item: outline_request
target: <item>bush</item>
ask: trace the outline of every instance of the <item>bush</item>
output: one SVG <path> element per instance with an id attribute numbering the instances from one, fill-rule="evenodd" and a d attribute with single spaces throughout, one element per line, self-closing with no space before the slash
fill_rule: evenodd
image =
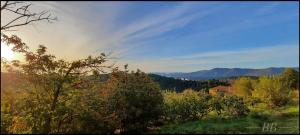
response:
<path id="1" fill-rule="evenodd" d="M 217 114 L 219 118 L 224 117 L 233 117 L 246 116 L 250 111 L 245 102 L 243 99 L 243 98 L 233 95 L 216 95 L 218 96 L 214 96 L 209 102 L 211 109 L 211 111 L 215 111 Z"/>
<path id="2" fill-rule="evenodd" d="M 237 96 L 225 96 L 223 99 L 224 109 L 227 114 L 227 115 L 235 117 L 243 116 L 247 115 L 250 111 L 243 100 L 244 99 Z"/>
<path id="3" fill-rule="evenodd" d="M 247 106 L 253 107 L 262 102 L 261 101 L 259 98 L 253 97 L 247 97 L 246 99 L 245 97 L 245 102 Z"/>
<path id="4" fill-rule="evenodd" d="M 59 131 L 55 132 L 62 133 L 81 133 L 85 134 L 87 133 L 98 134 L 113 133 L 117 126 L 118 121 L 114 121 L 115 115 L 107 111 L 107 100 L 105 96 L 101 94 L 100 95 L 98 90 L 87 89 L 81 91 L 73 90 L 67 95 L 68 99 L 64 103 L 59 106 L 57 112 L 56 110 L 56 115 L 61 116 L 58 114 L 64 114 L 63 117 L 58 117 L 57 123 Z"/>
<path id="5" fill-rule="evenodd" d="M 222 95 L 218 94 L 218 95 L 212 98 L 209 102 L 211 109 L 211 111 L 215 111 L 216 112 L 218 117 L 220 118 L 223 110 L 224 110 L 223 99 L 222 99 L 224 95 Z"/>
<path id="6" fill-rule="evenodd" d="M 289 81 L 289 84 L 292 89 L 299 89 L 299 72 L 292 68 L 286 68 L 281 75 L 281 79 L 288 81 Z"/>
<path id="7" fill-rule="evenodd" d="M 260 77 L 259 80 L 258 84 L 256 86 L 254 91 L 253 92 L 254 97 L 258 97 L 259 98 L 263 101 L 267 103 L 268 103 L 269 107 L 278 107 L 283 106 L 290 102 L 291 98 L 291 89 L 289 86 L 289 81 L 284 80 L 279 77 Z"/>
<path id="8" fill-rule="evenodd" d="M 114 85 L 108 99 L 108 110 L 112 113 L 116 115 L 115 121 L 119 121 L 118 128 L 124 133 L 139 133 L 145 131 L 147 127 L 153 125 L 159 118 L 162 112 L 163 97 L 162 96 L 159 85 L 152 81 L 146 74 L 139 71 L 130 73 L 118 71 L 113 73 L 108 81 L 112 81 Z"/>
<path id="9" fill-rule="evenodd" d="M 242 77 L 240 78 L 235 80 L 232 87 L 234 88 L 235 92 L 236 95 L 244 97 L 248 97 L 251 96 L 251 92 L 253 91 L 254 87 L 254 86 L 256 83 L 256 81 L 250 78 L 246 77 Z"/>
<path id="10" fill-rule="evenodd" d="M 190 89 L 189 89 L 187 90 L 186 90 L 182 93 L 168 92 L 164 93 L 164 103 L 165 101 L 164 108 L 164 118 L 168 121 L 172 120 L 173 121 L 178 121 L 176 122 L 185 121 L 199 119 L 201 119 L 206 116 L 209 112 L 210 107 L 208 103 L 208 102 L 211 98 L 211 96 L 205 93 L 197 92 Z"/>

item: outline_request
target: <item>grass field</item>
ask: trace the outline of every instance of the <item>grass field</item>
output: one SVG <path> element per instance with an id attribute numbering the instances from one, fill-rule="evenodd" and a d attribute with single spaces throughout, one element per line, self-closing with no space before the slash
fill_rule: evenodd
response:
<path id="1" fill-rule="evenodd" d="M 251 108 L 251 113 L 247 117 L 237 118 L 224 119 L 210 118 L 204 120 L 192 121 L 184 123 L 176 124 L 171 124 L 160 127 L 157 131 L 157 133 L 167 133 L 172 134 L 172 133 L 176 134 L 181 133 L 195 133 L 202 134 L 207 133 L 211 134 L 218 133 L 224 133 L 228 134 L 233 133 L 237 134 L 238 133 L 251 133 L 278 134 L 286 133 L 291 134 L 299 134 L 299 106 L 288 106 L 276 109 L 270 110 L 262 108 L 265 108 L 260 106 L 255 108 Z M 266 128 L 263 129 L 264 125 Z M 271 128 L 272 123 L 273 127 Z"/>

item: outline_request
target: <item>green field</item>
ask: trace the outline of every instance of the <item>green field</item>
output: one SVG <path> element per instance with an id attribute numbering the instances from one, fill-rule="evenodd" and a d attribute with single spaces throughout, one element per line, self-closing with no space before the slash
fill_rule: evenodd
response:
<path id="1" fill-rule="evenodd" d="M 264 109 L 264 107 L 251 108 L 251 113 L 246 117 L 239 118 L 219 119 L 212 116 L 209 118 L 202 120 L 192 121 L 184 123 L 174 124 L 168 124 L 161 127 L 157 129 L 156 133 L 166 133 L 170 134 L 187 133 L 192 133 L 203 134 L 207 133 L 211 134 L 218 133 L 224 133 L 228 134 L 233 133 L 237 134 L 238 133 L 246 133 L 267 134 L 271 133 L 280 134 L 284 133 L 293 134 L 299 134 L 299 106 L 288 106 L 272 110 Z M 264 123 L 266 125 L 263 132 Z M 270 127 L 273 123 L 273 128 Z M 266 126 L 269 125 L 269 128 Z"/>

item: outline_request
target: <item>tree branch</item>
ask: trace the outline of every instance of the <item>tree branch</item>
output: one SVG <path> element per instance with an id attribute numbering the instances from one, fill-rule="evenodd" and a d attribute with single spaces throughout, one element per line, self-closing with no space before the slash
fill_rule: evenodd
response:
<path id="1" fill-rule="evenodd" d="M 8 2 L 9 1 L 5 1 L 4 5 L 2 6 L 1 7 L 1 11 L 7 6 Z"/>
<path id="2" fill-rule="evenodd" d="M 1 13 L 5 8 L 5 10 L 15 14 L 18 16 L 16 17 L 9 22 L 4 25 L 1 25 L 1 30 L 8 31 L 10 28 L 24 26 L 37 21 L 47 20 L 50 23 L 55 20 L 57 20 L 56 16 L 55 18 L 50 15 L 52 14 L 48 12 L 50 11 L 44 11 L 37 13 L 30 13 L 29 9 L 31 5 L 31 4 L 24 5 L 20 7 L 17 7 L 17 4 L 21 3 L 21 4 L 25 2 L 15 2 L 9 3 L 11 2 L 6 1 L 2 7 L 1 5 Z M 9 7 L 9 5 L 14 5 L 13 7 Z M 15 23 L 19 21 L 21 22 L 19 23 Z M 23 18 L 25 18 L 26 17 L 25 21 Z"/>

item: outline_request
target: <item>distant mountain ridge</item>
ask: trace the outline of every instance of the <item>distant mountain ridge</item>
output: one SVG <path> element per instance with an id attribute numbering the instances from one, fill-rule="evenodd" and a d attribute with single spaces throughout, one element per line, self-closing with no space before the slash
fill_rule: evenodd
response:
<path id="1" fill-rule="evenodd" d="M 166 73 L 162 73 L 158 72 L 152 74 L 155 74 L 167 77 L 171 77 L 179 79 L 199 80 L 212 79 L 224 78 L 228 77 L 243 76 L 254 76 L 273 75 L 277 75 L 282 73 L 285 68 L 290 68 L 288 67 L 272 67 L 268 68 L 260 69 L 240 68 L 214 68 L 210 70 L 202 70 L 194 72 L 185 73 L 181 72 Z M 292 68 L 298 71 L 299 71 L 299 67 L 290 67 Z"/>

